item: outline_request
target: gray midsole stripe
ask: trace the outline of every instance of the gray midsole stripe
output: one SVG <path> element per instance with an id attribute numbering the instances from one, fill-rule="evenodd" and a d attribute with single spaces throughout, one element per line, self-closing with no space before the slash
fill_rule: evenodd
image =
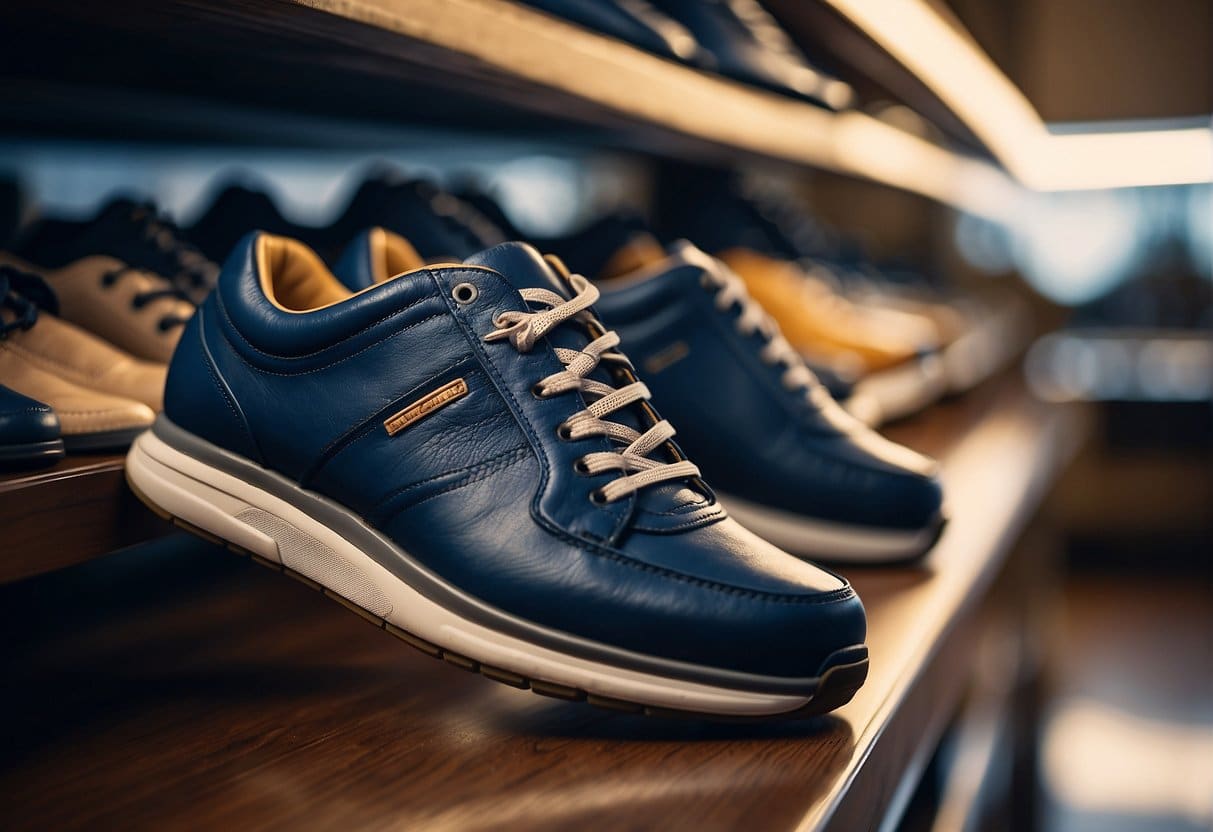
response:
<path id="1" fill-rule="evenodd" d="M 164 414 L 160 414 L 151 428 L 156 436 L 174 449 L 251 484 L 292 505 L 339 534 L 393 574 L 436 603 L 476 623 L 550 649 L 581 658 L 666 677 L 739 690 L 773 694 L 810 695 L 818 682 L 816 677 L 791 678 L 756 675 L 731 670 L 705 667 L 617 648 L 530 622 L 491 606 L 449 584 L 413 560 L 389 540 L 349 510 L 320 495 L 304 489 L 282 476 L 218 447 L 174 425 Z"/>

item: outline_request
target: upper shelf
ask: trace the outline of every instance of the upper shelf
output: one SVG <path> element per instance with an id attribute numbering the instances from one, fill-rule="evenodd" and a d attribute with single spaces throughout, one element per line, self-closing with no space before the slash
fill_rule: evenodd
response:
<path id="1" fill-rule="evenodd" d="M 102 5 L 75 0 L 55 4 L 54 13 L 35 0 L 14 0 L 1 10 L 5 84 L 0 96 L 5 131 L 204 141 L 226 140 L 374 146 L 399 145 L 402 135 L 418 128 L 473 128 L 498 135 L 592 140 L 671 156 L 732 163 L 741 158 L 764 159 L 831 170 L 908 190 L 981 214 L 993 212 L 1013 184 L 985 160 L 963 156 L 860 113 L 837 114 L 695 70 L 506 0 L 234 0 L 168 0 L 151 8 L 126 0 Z"/>

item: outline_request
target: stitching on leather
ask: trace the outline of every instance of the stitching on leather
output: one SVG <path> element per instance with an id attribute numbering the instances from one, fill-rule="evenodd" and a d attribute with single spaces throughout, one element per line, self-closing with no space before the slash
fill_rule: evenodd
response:
<path id="1" fill-rule="evenodd" d="M 549 472 L 551 462 L 538 436 L 518 401 L 500 373 L 484 345 L 482 336 L 477 334 L 471 324 L 470 316 L 461 309 L 447 301 L 452 314 L 463 330 L 466 338 L 480 356 L 487 375 L 494 380 L 499 393 L 511 405 L 515 421 L 521 428 L 530 441 L 540 464 L 540 482 L 530 503 L 532 516 L 543 527 L 564 534 L 563 530 L 545 517 L 541 509 L 542 499 L 550 479 Z M 612 535 L 626 522 L 630 512 L 622 512 L 613 526 Z M 495 271 L 485 270 L 505 283 L 505 278 Z M 431 278 L 438 284 L 438 278 L 431 273 Z M 629 504 L 636 499 L 633 495 L 628 498 Z M 463 270 L 450 269 L 456 273 Z"/>
<path id="2" fill-rule="evenodd" d="M 57 359 L 33 351 L 21 345 L 10 343 L 4 347 L 18 356 L 44 369 L 49 368 L 64 376 L 68 380 L 91 388 L 89 382 L 93 377 L 83 368 L 74 367 Z M 101 372 L 99 367 L 97 373 Z"/>
<path id="3" fill-rule="evenodd" d="M 407 504 L 393 511 L 383 519 L 383 523 L 387 524 L 404 512 L 417 507 L 428 501 L 479 482 L 497 473 L 530 456 L 530 449 L 527 445 L 518 447 L 468 469 L 458 482 L 427 495 L 416 501 Z"/>
<path id="4" fill-rule="evenodd" d="M 684 503 L 676 508 L 665 511 L 655 511 L 645 508 L 640 509 L 638 513 L 642 515 L 657 516 L 671 516 L 684 515 L 691 512 L 702 511 L 710 506 L 704 505 L 700 505 L 689 503 Z"/>
<path id="5" fill-rule="evenodd" d="M 393 404 L 403 398 L 412 396 L 421 389 L 458 367 L 471 361 L 474 357 L 465 355 L 458 360 L 433 373 L 424 381 L 396 397 L 393 402 L 378 409 L 359 424 L 330 441 L 320 453 L 316 460 L 300 479 L 300 484 L 305 483 L 318 474 L 327 464 L 347 447 L 363 438 L 383 423 L 378 417 Z M 474 366 L 468 370 L 468 374 L 480 372 L 480 368 Z"/>
<path id="6" fill-rule="evenodd" d="M 242 342 L 253 351 L 265 357 L 286 360 L 304 359 L 316 356 L 374 328 L 396 316 L 404 313 L 422 303 L 436 299 L 432 294 L 423 297 L 387 314 L 357 331 L 349 334 L 338 341 L 313 352 L 300 355 L 280 355 L 264 351 L 247 340 L 231 318 L 227 311 L 221 293 L 215 292 L 216 303 L 224 319 L 235 332 Z"/>
<path id="7" fill-rule="evenodd" d="M 294 378 L 322 371 L 355 358 L 366 352 L 407 331 L 437 318 L 445 317 L 445 312 L 438 312 L 395 330 L 386 336 L 371 343 L 354 353 L 324 365 L 294 372 L 283 372 L 260 367 L 250 362 L 235 349 L 232 354 L 244 365 L 255 372 L 285 378 Z M 243 337 L 233 326 L 233 330 L 243 341 Z M 227 339 L 227 334 L 223 331 L 223 336 Z"/>
<path id="8" fill-rule="evenodd" d="M 472 465 L 454 469 L 399 487 L 383 497 L 376 503 L 373 509 L 378 509 L 396 497 L 408 491 L 447 477 L 464 475 L 482 467 L 492 465 L 502 458 L 529 449 L 529 446 L 518 445 Z"/>
<path id="9" fill-rule="evenodd" d="M 715 509 L 695 519 L 691 520 L 675 525 L 667 527 L 654 527 L 638 524 L 634 527 L 638 530 L 647 531 L 655 533 L 669 533 L 684 529 L 708 524 L 723 519 L 726 515 L 722 507 L 718 506 Z"/>
<path id="10" fill-rule="evenodd" d="M 243 413 L 236 403 L 227 386 L 223 381 L 215 362 L 211 351 L 206 342 L 205 325 L 205 308 L 200 306 L 197 313 L 198 322 L 197 330 L 202 354 L 202 360 L 213 383 L 220 393 L 226 405 L 233 415 L 237 425 L 248 441 L 250 446 L 260 459 L 264 459 L 261 449 L 252 433 L 251 427 Z"/>
<path id="11" fill-rule="evenodd" d="M 448 307 L 474 352 L 480 356 L 480 363 L 485 369 L 486 375 L 493 380 L 499 394 L 510 405 L 515 421 L 527 437 L 540 463 L 540 483 L 531 502 L 532 511 L 535 516 L 542 517 L 539 507 L 542 495 L 545 491 L 549 478 L 550 461 L 536 433 L 523 413 L 518 400 L 510 390 L 503 377 L 484 347 L 481 336 L 476 334 L 467 315 L 460 309 L 448 303 Z M 431 271 L 430 276 L 437 286 L 441 286 L 436 276 Z M 504 283 L 505 279 L 498 273 L 490 272 Z"/>

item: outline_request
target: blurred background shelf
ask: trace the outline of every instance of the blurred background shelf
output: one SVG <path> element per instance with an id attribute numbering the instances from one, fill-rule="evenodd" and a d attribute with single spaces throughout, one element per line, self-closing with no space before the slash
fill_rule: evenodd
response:
<path id="1" fill-rule="evenodd" d="M 1015 186 L 995 167 L 978 157 L 962 155 L 859 112 L 835 113 L 692 69 L 506 0 L 300 0 L 225 0 L 215 3 L 173 0 L 150 7 L 129 1 L 101 6 L 76 0 L 58 3 L 52 18 L 41 3 L 19 0 L 1 11 L 5 82 L 0 98 L 4 133 L 197 143 L 233 142 L 304 146 L 398 147 L 419 129 L 491 130 L 498 138 L 525 137 L 621 148 L 727 165 L 756 160 L 820 168 L 905 189 L 979 214 L 991 212 Z"/>

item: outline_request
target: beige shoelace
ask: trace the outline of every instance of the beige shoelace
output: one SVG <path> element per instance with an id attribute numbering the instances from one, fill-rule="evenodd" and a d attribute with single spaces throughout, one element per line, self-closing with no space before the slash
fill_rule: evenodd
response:
<path id="1" fill-rule="evenodd" d="M 541 380 L 533 389 L 537 396 L 548 397 L 576 390 L 581 392 L 589 406 L 568 419 L 559 428 L 560 438 L 570 441 L 601 435 L 624 445 L 622 450 L 590 453 L 578 460 L 578 471 L 589 476 L 618 470 L 622 475 L 593 492 L 590 498 L 600 503 L 610 503 L 632 494 L 645 487 L 667 481 L 700 476 L 698 467 L 688 460 L 668 463 L 648 458 L 650 454 L 675 435 L 675 430 L 667 420 L 661 420 L 642 433 L 628 426 L 604 419 L 610 414 L 651 397 L 647 386 L 638 381 L 616 388 L 587 376 L 604 360 L 626 364 L 627 359 L 614 349 L 620 344 L 618 334 L 607 330 L 580 350 L 555 347 L 555 353 L 565 369 Z M 484 337 L 486 343 L 507 339 L 521 353 L 529 352 L 539 340 L 558 326 L 573 319 L 602 328 L 587 310 L 597 301 L 600 291 L 582 276 L 574 274 L 569 278 L 576 295 L 567 300 L 555 292 L 540 288 L 525 288 L 519 292 L 529 305 L 548 307 L 540 311 L 511 311 L 500 313 L 494 320 L 495 330 Z"/>
<path id="2" fill-rule="evenodd" d="M 774 366 L 781 365 L 785 368 L 780 380 L 787 390 L 804 389 L 810 404 L 821 405 L 820 397 L 824 391 L 800 355 L 781 333 L 778 325 L 749 294 L 742 279 L 718 261 L 715 269 L 705 269 L 701 283 L 714 293 L 715 305 L 722 313 L 737 304 L 741 312 L 735 323 L 739 333 L 747 336 L 758 333 L 766 342 L 759 354 L 764 363 Z"/>

